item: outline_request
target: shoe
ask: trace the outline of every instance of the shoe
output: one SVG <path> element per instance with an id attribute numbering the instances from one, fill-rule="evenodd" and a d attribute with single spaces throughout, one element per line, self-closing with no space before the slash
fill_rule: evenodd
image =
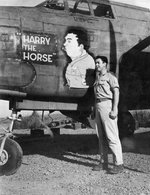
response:
<path id="1" fill-rule="evenodd" d="M 99 164 L 94 166 L 92 170 L 95 171 L 99 171 L 108 169 L 108 165 L 104 163 L 99 163 Z"/>
<path id="2" fill-rule="evenodd" d="M 109 171 L 110 174 L 115 174 L 122 173 L 124 171 L 124 167 L 122 163 L 121 165 L 116 165 L 111 169 Z"/>

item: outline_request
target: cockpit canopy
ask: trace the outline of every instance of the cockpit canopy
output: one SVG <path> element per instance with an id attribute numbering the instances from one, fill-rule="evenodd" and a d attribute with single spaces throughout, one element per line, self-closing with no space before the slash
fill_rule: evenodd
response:
<path id="1" fill-rule="evenodd" d="M 41 4 L 37 5 L 37 7 L 41 7 L 42 6 L 49 9 L 60 10 L 64 11 L 68 11 L 72 13 L 87 15 L 92 15 L 97 17 L 101 17 L 114 18 L 114 16 L 110 3 L 106 1 L 102 1 L 94 0 L 96 1 L 82 0 L 50 0 L 46 1 Z"/>

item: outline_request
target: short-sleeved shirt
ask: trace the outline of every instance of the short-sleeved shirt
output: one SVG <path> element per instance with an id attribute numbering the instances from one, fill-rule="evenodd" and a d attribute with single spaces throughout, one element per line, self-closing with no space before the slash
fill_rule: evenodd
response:
<path id="1" fill-rule="evenodd" d="M 106 74 L 99 76 L 94 85 L 94 91 L 96 99 L 102 99 L 104 98 L 113 99 L 113 91 L 111 91 L 115 88 L 119 88 L 119 85 L 118 80 L 112 73 L 108 72 L 106 72 Z"/>
<path id="2" fill-rule="evenodd" d="M 66 70 L 66 74 L 65 74 L 67 82 L 69 86 L 69 87 L 76 88 L 87 88 L 89 87 L 87 83 L 86 82 L 86 78 L 87 70 L 93 70 L 94 73 L 95 67 L 95 63 L 93 58 L 87 53 L 85 53 L 85 54 L 75 60 L 72 61 L 68 66 Z"/>

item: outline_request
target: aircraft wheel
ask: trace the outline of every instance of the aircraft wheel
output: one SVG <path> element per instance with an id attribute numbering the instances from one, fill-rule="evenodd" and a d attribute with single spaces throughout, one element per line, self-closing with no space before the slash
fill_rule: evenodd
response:
<path id="1" fill-rule="evenodd" d="M 0 158 L 0 176 L 5 175 L 11 175 L 15 173 L 16 173 L 16 172 L 21 165 L 22 162 L 23 152 L 19 144 L 13 140 L 9 138 L 7 138 L 5 143 L 4 148 L 2 152 L 2 154 Z M 0 146 L 2 142 L 2 138 L 0 141 Z"/>
<path id="2" fill-rule="evenodd" d="M 132 136 L 133 135 L 136 128 L 136 125 L 135 120 L 130 112 L 121 112 L 123 113 L 119 113 L 118 117 L 118 121 L 119 133 L 121 140 L 124 137 Z"/>

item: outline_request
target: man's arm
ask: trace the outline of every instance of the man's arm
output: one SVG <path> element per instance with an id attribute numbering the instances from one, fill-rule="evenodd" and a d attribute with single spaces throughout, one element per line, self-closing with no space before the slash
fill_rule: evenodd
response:
<path id="1" fill-rule="evenodd" d="M 113 96 L 112 107 L 112 111 L 110 113 L 110 117 L 111 119 L 115 119 L 116 118 L 118 114 L 118 110 L 119 96 L 119 88 L 117 87 L 115 88 L 113 88 Z"/>

